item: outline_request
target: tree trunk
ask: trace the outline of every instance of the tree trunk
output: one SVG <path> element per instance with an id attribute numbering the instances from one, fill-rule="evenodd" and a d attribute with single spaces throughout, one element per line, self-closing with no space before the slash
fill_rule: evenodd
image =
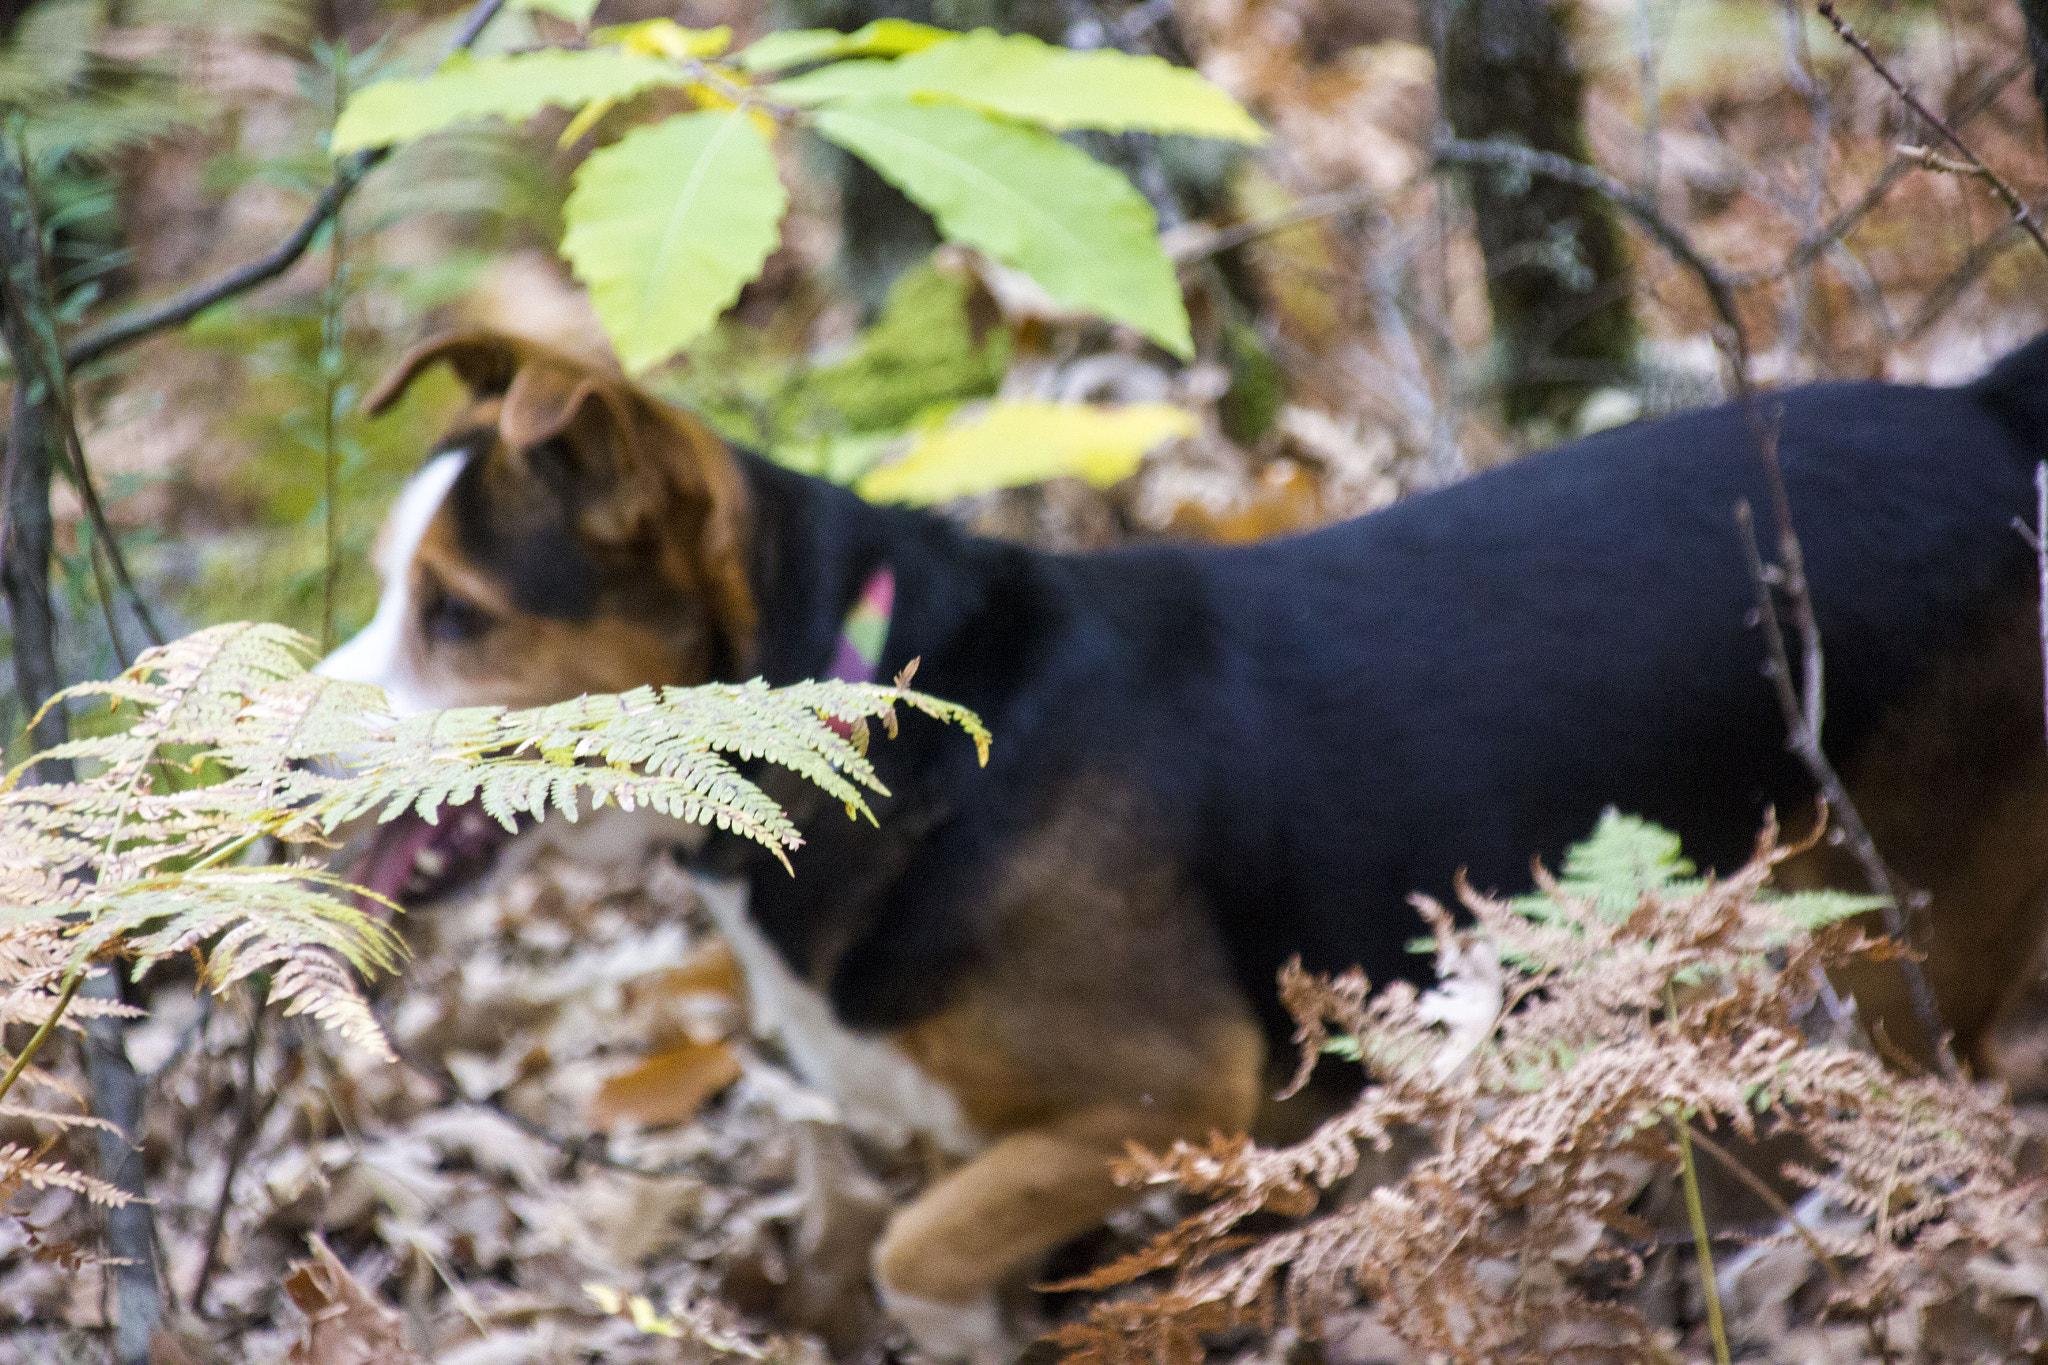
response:
<path id="1" fill-rule="evenodd" d="M 25 177 L 11 147 L 0 146 L 0 266 L 7 274 L 0 286 L 0 333 L 16 370 L 5 466 L 4 560 L 0 560 L 0 590 L 4 590 L 11 627 L 16 696 L 25 722 L 63 685 L 55 653 L 55 619 L 50 598 L 48 573 L 53 553 L 53 525 L 50 507 L 51 470 L 58 442 L 50 401 L 26 376 L 35 374 L 41 346 L 27 310 L 46 293 L 38 226 Z M 66 739 L 65 717 L 54 708 L 36 727 L 29 739 L 35 748 L 48 748 Z M 40 764 L 37 776 L 44 781 L 69 780 L 69 764 Z"/>
<path id="2" fill-rule="evenodd" d="M 2029 51 L 2034 69 L 2034 89 L 2044 112 L 2044 119 L 2048 119 L 2048 0 L 2020 0 L 2020 8 L 2026 23 Z"/>
<path id="3" fill-rule="evenodd" d="M 32 715 L 63 685 L 55 650 L 55 619 L 49 592 L 49 571 L 54 545 L 49 489 L 62 438 L 55 385 L 66 383 L 56 352 L 57 338 L 39 224 L 25 169 L 12 147 L 0 142 L 0 333 L 16 371 L 5 470 L 5 541 L 0 553 L 0 580 L 12 625 L 16 692 L 25 717 Z M 88 1024 L 86 1054 L 96 1114 L 122 1131 L 99 1134 L 102 1178 L 135 1197 L 135 1202 L 106 1212 L 108 1250 L 121 1264 L 112 1273 L 116 1288 L 114 1359 L 120 1365 L 148 1365 L 151 1341 L 161 1314 L 151 1205 L 147 1202 L 142 1157 L 129 1138 L 141 1131 L 145 1090 L 125 1051 L 125 1020 L 97 1019 Z M 62 708 L 52 708 L 28 738 L 39 749 L 63 742 L 68 731 Z M 119 977 L 108 973 L 87 980 L 85 995 L 105 999 L 119 998 Z M 38 764 L 38 779 L 63 783 L 74 775 L 69 760 Z"/>
<path id="4" fill-rule="evenodd" d="M 1580 187 L 1475 167 L 1466 177 L 1487 272 L 1504 413 L 1516 425 L 1542 419 L 1566 427 L 1592 389 L 1624 380 L 1632 368 L 1637 337 L 1632 310 L 1632 274 L 1621 231 L 1604 199 Z M 1457 136 L 1471 141 L 1507 140 L 1583 162 L 1588 158 L 1582 116 L 1583 79 L 1570 54 L 1568 0 L 1451 0 L 1443 80 L 1446 114 Z"/>

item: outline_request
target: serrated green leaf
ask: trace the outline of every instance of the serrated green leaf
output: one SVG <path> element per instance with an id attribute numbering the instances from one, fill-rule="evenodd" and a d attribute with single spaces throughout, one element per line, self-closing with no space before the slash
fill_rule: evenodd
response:
<path id="1" fill-rule="evenodd" d="M 1647 821 L 1609 808 L 1603 812 L 1590 838 L 1569 848 L 1564 861 L 1563 880 L 1569 883 L 1584 883 L 1627 897 L 1631 903 L 1646 892 L 1658 890 L 1694 873 L 1696 867 L 1682 855 L 1679 836 Z"/>
<path id="2" fill-rule="evenodd" d="M 1159 245 L 1153 209 L 1122 175 L 1041 130 L 990 119 L 968 108 L 883 97 L 857 100 L 820 111 L 816 128 L 828 139 L 861 157 L 936 218 L 943 234 L 1026 272 L 1056 300 L 1132 326 L 1178 356 L 1193 354 L 1188 320 L 1175 271 Z"/>
<path id="3" fill-rule="evenodd" d="M 587 27 L 598 4 L 598 0 L 512 0 L 512 8 L 545 13 L 564 20 L 580 28 Z"/>
<path id="4" fill-rule="evenodd" d="M 589 291 L 594 306 L 626 368 L 637 371 L 667 358 L 705 331 L 761 268 L 776 244 L 787 199 L 768 143 L 743 110 L 684 114 L 632 132 L 615 145 L 595 153 L 579 167 L 565 210 L 563 253 Z"/>
<path id="5" fill-rule="evenodd" d="M 1890 903 L 1887 897 L 1880 895 L 1851 893 L 1827 890 L 1795 892 L 1772 897 L 1774 909 L 1789 922 L 1801 930 L 1812 931 L 1857 915 L 1882 909 Z"/>
<path id="6" fill-rule="evenodd" d="M 953 31 L 898 18 L 885 18 L 872 21 L 851 34 L 828 29 L 796 30 L 767 34 L 738 55 L 740 65 L 748 71 L 774 71 L 808 63 L 849 57 L 894 56 L 914 53 L 957 36 Z"/>
<path id="7" fill-rule="evenodd" d="M 869 500 L 927 505 L 957 497 L 1064 476 L 1079 476 L 1098 486 L 1108 486 L 1134 474 L 1145 453 L 1168 438 L 1193 434 L 1199 425 L 1190 413 L 1165 403 L 1137 403 L 1117 406 L 1043 402 L 1011 402 L 991 404 L 967 420 L 918 436 L 904 458 L 868 472 L 855 486 Z"/>
<path id="8" fill-rule="evenodd" d="M 351 99 L 336 124 L 329 150 L 337 156 L 361 149 L 411 141 L 454 124 L 494 116 L 518 122 L 551 105 L 578 107 L 593 101 L 616 101 L 660 85 L 681 85 L 692 79 L 687 71 L 660 59 L 609 49 L 576 50 L 550 49 L 536 52 L 449 62 L 429 77 L 386 81 L 367 86 Z"/>
<path id="9" fill-rule="evenodd" d="M 989 30 L 977 30 L 892 62 L 867 61 L 837 64 L 769 87 L 771 97 L 789 104 L 812 105 L 871 95 L 950 99 L 1057 130 L 1080 128 L 1193 135 L 1250 143 L 1263 142 L 1265 133 L 1237 102 L 1198 73 L 1150 56 L 1134 56 L 1108 49 L 1077 53 L 1026 35 L 999 35 Z"/>

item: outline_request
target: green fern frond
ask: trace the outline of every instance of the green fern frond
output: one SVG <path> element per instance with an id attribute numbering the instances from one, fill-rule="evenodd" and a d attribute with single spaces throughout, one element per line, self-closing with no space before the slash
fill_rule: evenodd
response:
<path id="1" fill-rule="evenodd" d="M 278 625 L 223 624 L 146 652 L 120 678 L 70 687 L 59 700 L 109 706 L 125 726 L 63 743 L 45 755 L 71 759 L 81 776 L 67 784 L 21 785 L 24 763 L 0 785 L 0 984 L 9 988 L 0 1017 L 39 1021 L 88 963 L 129 957 L 137 975 L 170 954 L 197 953 L 205 982 L 217 992 L 265 972 L 272 999 L 388 1056 L 389 1050 L 350 974 L 395 970 L 404 946 L 383 922 L 359 908 L 359 890 L 313 864 L 238 865 L 235 857 L 261 837 L 316 843 L 359 816 L 388 821 L 409 810 L 434 821 L 441 807 L 473 803 L 506 826 L 555 811 L 569 819 L 608 803 L 741 833 L 786 858 L 802 837 L 780 808 L 737 765 L 759 761 L 792 769 L 864 816 L 867 794 L 887 794 L 862 746 L 833 729 L 879 720 L 893 731 L 898 703 L 968 731 L 985 762 L 989 735 L 970 711 L 899 687 L 827 681 L 774 690 L 759 682 L 692 688 L 647 688 L 526 710 L 468 708 L 397 718 L 378 688 L 311 675 L 312 641 Z"/>

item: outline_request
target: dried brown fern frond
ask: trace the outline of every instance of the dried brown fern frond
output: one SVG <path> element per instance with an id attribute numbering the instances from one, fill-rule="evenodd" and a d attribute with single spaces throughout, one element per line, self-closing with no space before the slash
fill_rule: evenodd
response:
<path id="1" fill-rule="evenodd" d="M 1174 1184 L 1212 1201 L 1147 1248 L 1078 1282 L 1102 1290 L 1170 1271 L 1165 1287 L 1141 1286 L 1054 1334 L 1074 1361 L 1199 1360 L 1202 1334 L 1237 1324 L 1288 1323 L 1313 1334 L 1327 1314 L 1366 1298 L 1413 1349 L 1459 1361 L 1645 1358 L 1663 1351 L 1653 1326 L 1612 1286 L 1638 1273 L 1646 1229 L 1630 1210 L 1652 1175 L 1675 1168 L 1679 1127 L 1802 1134 L 1815 1157 L 1803 1180 L 1863 1224 L 1829 1247 L 1849 1270 L 1833 1296 L 1837 1311 L 1880 1313 L 1895 1301 L 1902 1273 L 1959 1244 L 1976 1251 L 2042 1236 L 2035 1192 L 2014 1176 L 2011 1114 L 1995 1095 L 1945 1081 L 1899 1079 L 1862 1051 L 1808 1044 L 1796 1026 L 1819 971 L 1876 949 L 1847 919 L 1872 905 L 1870 897 L 1771 894 L 1766 883 L 1783 854 L 1768 830 L 1752 863 L 1726 880 L 1693 880 L 1671 835 L 1612 814 L 1537 895 L 1507 902 L 1461 890 L 1471 928 L 1426 902 L 1441 980 L 1427 993 L 1398 983 L 1374 996 L 1358 973 L 1322 981 L 1290 967 L 1281 994 L 1298 1021 L 1305 1069 L 1332 1050 L 1363 1062 L 1370 1082 L 1352 1106 L 1297 1146 L 1268 1151 L 1239 1140 L 1131 1156 L 1119 1173 L 1130 1184 Z M 1354 1172 L 1363 1146 L 1386 1147 L 1400 1128 L 1427 1134 L 1435 1146 L 1396 1183 L 1263 1238 L 1241 1231 L 1255 1213 L 1301 1216 Z"/>

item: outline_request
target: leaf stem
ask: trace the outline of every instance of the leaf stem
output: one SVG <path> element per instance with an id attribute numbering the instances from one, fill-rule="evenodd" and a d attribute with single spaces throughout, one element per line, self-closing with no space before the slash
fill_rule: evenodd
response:
<path id="1" fill-rule="evenodd" d="M 1673 1120 L 1679 1148 L 1682 1180 L 1707 1311 L 1709 1329 L 1717 1365 L 1730 1365 L 1731 1357 L 1723 1316 L 1709 1234 L 1705 1219 L 1691 1140 L 1689 1120 Z"/>
<path id="2" fill-rule="evenodd" d="M 84 978 L 87 964 L 76 964 L 67 974 L 54 1007 L 0 1079 L 0 1101 L 4 1099 L 20 1076 L 46 1041 L 75 996 Z"/>
<path id="3" fill-rule="evenodd" d="M 1677 1139 L 1681 1177 L 1698 1264 L 1716 1365 L 1730 1365 L 1731 1358 L 1720 1299 L 1710 1237 L 1704 1213 L 1690 1131 L 1690 1115 L 1683 1114 L 1669 1120 Z M 1678 1020 L 1675 987 L 1667 980 L 1665 987 L 1667 1022 L 1675 1028 Z"/>

